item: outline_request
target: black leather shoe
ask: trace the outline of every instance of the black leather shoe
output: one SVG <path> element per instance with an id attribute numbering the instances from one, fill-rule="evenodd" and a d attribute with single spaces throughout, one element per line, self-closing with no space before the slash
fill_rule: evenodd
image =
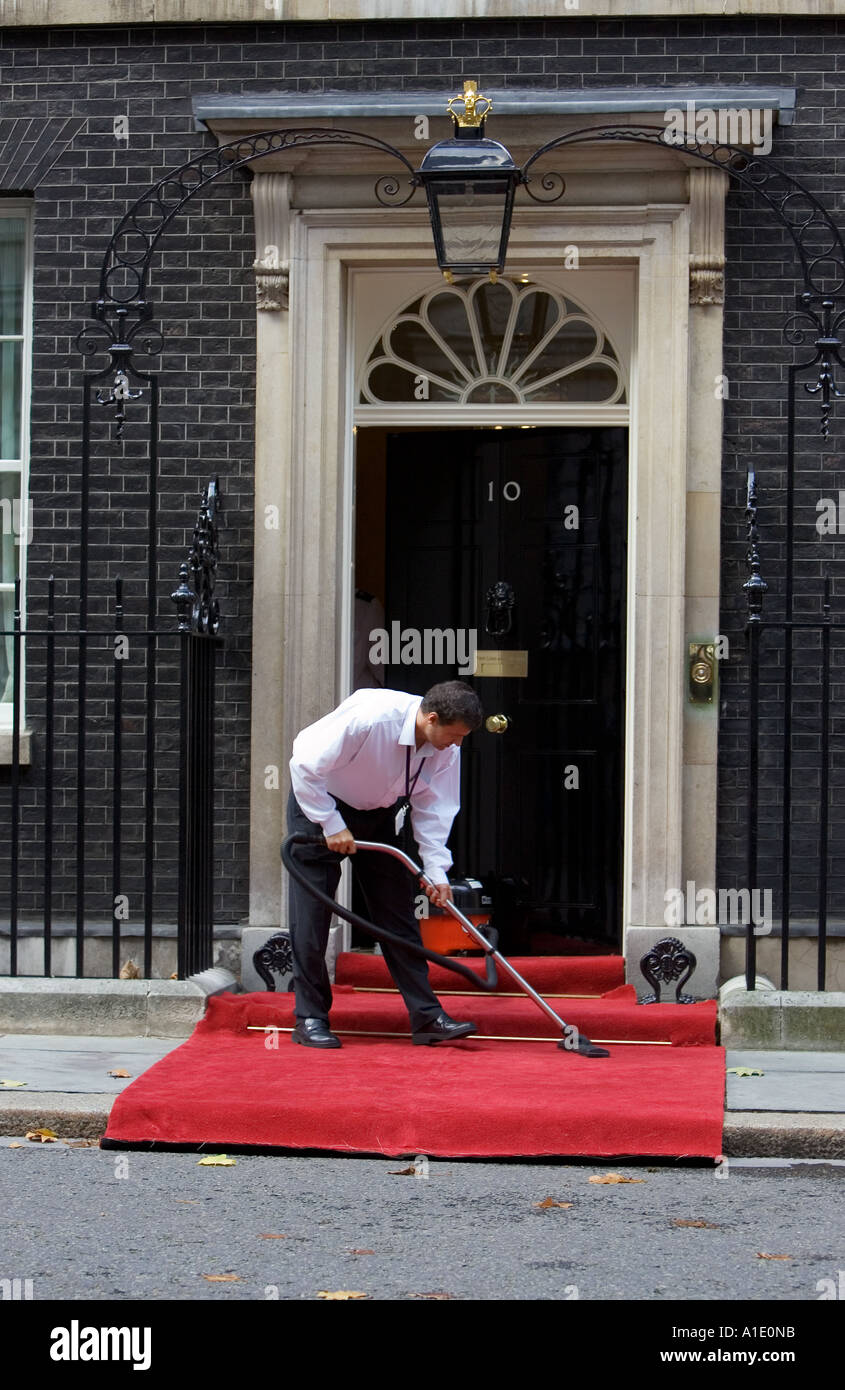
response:
<path id="1" fill-rule="evenodd" d="M 297 1021 L 292 1033 L 292 1041 L 307 1046 L 326 1049 L 340 1048 L 342 1045 L 340 1039 L 330 1031 L 328 1024 L 325 1020 L 317 1018 L 305 1018 Z"/>
<path id="2" fill-rule="evenodd" d="M 412 1040 L 415 1045 L 430 1045 L 446 1041 L 456 1040 L 477 1032 L 475 1023 L 455 1021 L 442 1011 L 438 1016 L 423 1028 L 417 1030 L 412 1033 Z"/>

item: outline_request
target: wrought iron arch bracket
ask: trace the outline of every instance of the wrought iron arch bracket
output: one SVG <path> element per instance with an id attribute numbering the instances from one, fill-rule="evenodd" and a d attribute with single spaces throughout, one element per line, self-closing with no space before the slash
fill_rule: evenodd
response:
<path id="1" fill-rule="evenodd" d="M 702 160 L 721 170 L 750 190 L 764 197 L 781 223 L 792 236 L 802 264 L 806 291 L 822 298 L 845 291 L 845 245 L 841 232 L 819 200 L 800 182 L 766 157 L 756 156 L 741 147 L 719 142 L 706 142 L 690 136 L 681 144 L 667 140 L 667 127 L 606 125 L 572 131 L 545 143 L 529 157 L 522 169 L 522 181 L 530 197 L 539 202 L 558 201 L 564 190 L 557 187 L 560 176 L 553 173 L 531 174 L 532 167 L 551 151 L 582 143 L 607 141 L 645 143 Z M 823 231 L 829 244 L 811 247 L 812 236 Z M 835 268 L 834 285 L 826 285 L 822 281 L 832 277 L 823 267 Z M 535 178 L 546 191 L 546 197 L 530 187 Z"/>
<path id="2" fill-rule="evenodd" d="M 160 352 L 163 337 L 151 322 L 152 310 L 147 300 L 149 268 L 154 251 L 166 227 L 195 195 L 226 173 L 273 154 L 302 147 L 338 145 L 368 148 L 400 162 L 409 176 L 388 175 L 376 180 L 375 194 L 385 206 L 402 206 L 410 200 L 421 179 L 408 160 L 396 147 L 363 132 L 318 128 L 270 130 L 243 137 L 200 153 L 174 171 L 169 171 L 134 201 L 112 234 L 101 269 L 98 297 L 91 308 L 94 322 L 81 330 L 76 342 L 83 354 L 106 350 L 116 375 L 114 386 L 101 404 L 118 404 L 118 427 L 122 426 L 124 402 L 133 398 L 127 375 L 134 370 L 131 357 L 137 346 L 145 355 Z M 845 245 L 841 232 L 817 197 L 778 165 L 732 144 L 705 142 L 690 134 L 681 144 L 667 139 L 668 127 L 617 124 L 581 128 L 550 140 L 529 156 L 520 174 L 528 195 L 540 203 L 558 201 L 565 189 L 558 173 L 534 171 L 539 161 L 552 152 L 582 143 L 614 141 L 645 144 L 676 151 L 710 164 L 764 199 L 795 244 L 803 272 L 804 288 L 783 329 L 787 342 L 799 347 L 814 333 L 815 357 L 801 366 L 819 366 L 817 381 L 803 383 L 808 394 L 819 396 L 822 434 L 827 438 L 833 402 L 844 394 L 837 385 L 836 367 L 845 368 L 840 333 L 845 313 Z"/>
<path id="3" fill-rule="evenodd" d="M 386 206 L 400 206 L 409 201 L 419 183 L 417 173 L 401 151 L 374 136 L 359 132 L 316 127 L 296 130 L 271 130 L 240 138 L 201 152 L 175 171 L 170 171 L 136 200 L 123 216 L 110 241 L 101 271 L 98 302 L 126 303 L 145 300 L 150 261 L 159 239 L 171 221 L 191 199 L 224 174 L 266 157 L 305 146 L 338 145 L 368 148 L 400 161 L 409 175 L 407 189 L 399 176 L 382 176 L 375 183 L 376 197 Z M 125 279 L 124 292 L 116 295 L 117 281 L 122 275 Z"/>
<path id="4" fill-rule="evenodd" d="M 92 323 L 86 324 L 76 337 L 77 348 L 85 355 L 101 352 L 109 353 L 111 368 L 117 374 L 110 394 L 99 399 L 101 404 L 118 404 L 118 427 L 122 427 L 124 401 L 134 398 L 128 387 L 128 373 L 144 378 L 132 364 L 133 351 L 157 355 L 163 344 L 162 334 L 152 323 L 152 308 L 148 301 L 148 277 L 152 258 L 162 234 L 190 200 L 222 176 L 268 156 L 303 147 L 330 145 L 364 147 L 399 161 L 408 175 L 407 180 L 401 173 L 382 175 L 375 183 L 375 195 L 384 206 L 397 207 L 409 202 L 420 182 L 416 171 L 402 152 L 386 142 L 362 132 L 318 128 L 271 130 L 243 137 L 211 149 L 205 149 L 177 169 L 169 171 L 135 200 L 121 219 L 108 244 L 100 272 L 98 296 L 91 308 Z"/>
<path id="5" fill-rule="evenodd" d="M 667 140 L 668 127 L 607 125 L 581 128 L 548 141 L 529 157 L 522 169 L 522 182 L 529 196 L 539 203 L 557 202 L 563 194 L 563 181 L 557 172 L 541 173 L 534 168 L 549 153 L 579 144 L 606 141 L 648 144 L 699 159 L 719 169 L 746 188 L 762 197 L 794 242 L 802 268 L 804 288 L 783 327 L 785 341 L 798 347 L 811 339 L 816 350 L 812 359 L 801 364 L 802 368 L 819 366 L 817 381 L 804 383 L 805 392 L 819 398 L 822 436 L 828 438 L 832 403 L 845 395 L 837 386 L 835 367 L 845 368 L 840 334 L 845 315 L 845 244 L 841 231 L 818 198 L 779 165 L 733 144 L 701 141 L 690 134 L 682 143 Z"/>

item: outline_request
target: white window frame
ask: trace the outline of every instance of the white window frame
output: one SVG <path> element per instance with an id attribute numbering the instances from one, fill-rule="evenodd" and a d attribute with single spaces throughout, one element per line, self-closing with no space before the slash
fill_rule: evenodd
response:
<path id="1" fill-rule="evenodd" d="M 26 226 L 26 243 L 24 263 L 24 286 L 21 334 L 0 334 L 0 342 L 22 341 L 20 460 L 0 459 L 0 473 L 20 473 L 20 492 L 21 518 L 29 518 L 30 451 L 30 413 L 32 374 L 33 266 L 33 200 L 0 198 L 0 218 L 24 219 Z M 21 627 L 26 628 L 27 543 L 30 538 L 29 529 L 22 519 L 19 565 L 21 584 Z M 25 729 L 25 643 L 21 642 L 20 729 Z M 11 732 L 13 724 L 13 701 L 0 701 L 0 731 Z M 0 581 L 0 593 L 14 592 L 14 585 Z"/>

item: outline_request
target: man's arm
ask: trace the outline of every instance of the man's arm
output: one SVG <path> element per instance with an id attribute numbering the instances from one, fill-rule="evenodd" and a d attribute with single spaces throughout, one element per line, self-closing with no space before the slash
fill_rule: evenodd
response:
<path id="1" fill-rule="evenodd" d="M 419 847 L 425 872 L 435 887 L 432 891 L 425 890 L 430 898 L 441 905 L 452 896 L 447 881 L 447 872 L 453 862 L 446 843 L 460 805 L 460 752 L 458 748 L 451 748 L 448 757 L 437 757 L 438 765 L 427 782 L 421 774 L 411 798 L 411 818 L 415 838 Z"/>

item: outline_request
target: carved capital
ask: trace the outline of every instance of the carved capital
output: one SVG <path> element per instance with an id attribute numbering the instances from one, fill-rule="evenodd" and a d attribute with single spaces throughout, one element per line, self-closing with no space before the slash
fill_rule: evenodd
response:
<path id="1" fill-rule="evenodd" d="M 724 300 L 724 273 L 722 268 L 718 268 L 708 263 L 696 264 L 698 258 L 690 257 L 690 291 L 689 302 L 693 305 L 703 305 L 722 304 Z"/>
<path id="2" fill-rule="evenodd" d="M 287 312 L 289 305 L 290 174 L 271 172 L 255 174 L 251 185 L 254 213 L 256 256 L 253 265 L 256 275 L 257 309 Z"/>
<path id="3" fill-rule="evenodd" d="M 289 264 L 285 262 L 277 268 L 270 268 L 257 261 L 252 264 L 256 274 L 256 305 L 259 310 L 289 310 Z"/>
<path id="4" fill-rule="evenodd" d="M 689 169 L 690 233 L 690 303 L 694 305 L 721 305 L 724 301 L 724 202 L 729 180 L 727 175 L 719 169 L 709 167 Z"/>

